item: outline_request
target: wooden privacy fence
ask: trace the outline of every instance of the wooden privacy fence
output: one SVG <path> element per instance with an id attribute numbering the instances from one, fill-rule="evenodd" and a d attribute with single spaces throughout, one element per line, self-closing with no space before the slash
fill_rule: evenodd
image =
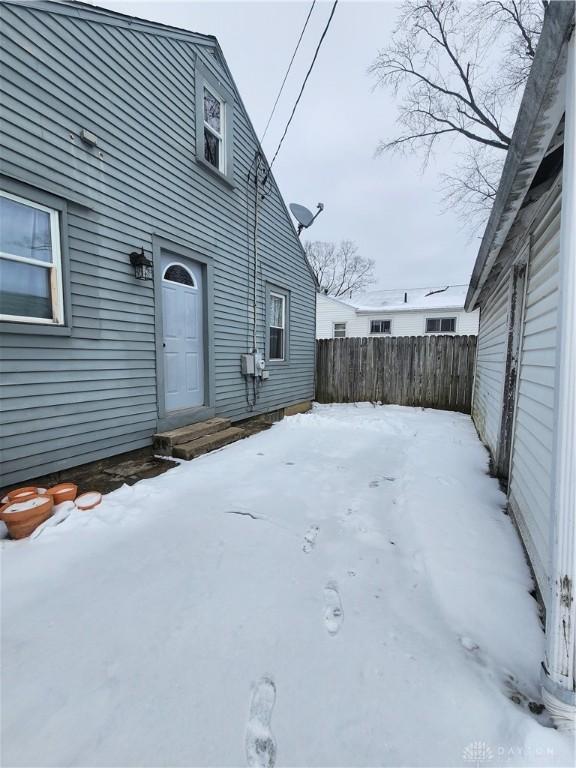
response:
<path id="1" fill-rule="evenodd" d="M 429 335 L 431 336 L 322 339 L 317 341 L 316 378 L 316 400 L 321 403 L 341 403 L 366 401 L 451 410 L 470 413 L 476 346 L 476 336 Z"/>

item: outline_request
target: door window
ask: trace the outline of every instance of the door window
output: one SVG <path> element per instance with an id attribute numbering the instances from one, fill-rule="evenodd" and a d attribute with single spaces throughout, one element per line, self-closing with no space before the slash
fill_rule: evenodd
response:
<path id="1" fill-rule="evenodd" d="M 164 272 L 163 279 L 167 281 L 187 285 L 195 288 L 196 285 L 193 277 L 187 268 L 181 264 L 177 263 L 168 265 Z"/>

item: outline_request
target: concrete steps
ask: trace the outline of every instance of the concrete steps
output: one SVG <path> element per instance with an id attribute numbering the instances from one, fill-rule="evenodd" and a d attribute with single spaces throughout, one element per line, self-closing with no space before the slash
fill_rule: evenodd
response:
<path id="1" fill-rule="evenodd" d="M 220 432 L 231 427 L 231 420 L 220 418 L 214 418 L 206 421 L 200 422 L 162 433 L 154 434 L 153 441 L 154 452 L 159 455 L 168 456 L 172 456 L 172 451 L 175 446 L 184 444 L 205 436 Z"/>
<path id="2" fill-rule="evenodd" d="M 172 456 L 177 458 L 189 460 L 208 452 L 215 450 L 235 441 L 247 436 L 245 430 L 233 427 L 229 427 L 212 434 L 196 438 L 188 442 L 176 445 L 172 448 Z"/>
<path id="3" fill-rule="evenodd" d="M 153 440 L 154 454 L 164 457 L 173 457 L 188 460 L 222 447 L 237 440 L 253 435 L 270 427 L 271 423 L 267 421 L 265 416 L 250 418 L 238 426 L 232 426 L 229 419 L 221 418 L 215 418 L 154 435 Z"/>
<path id="4" fill-rule="evenodd" d="M 242 428 L 232 427 L 230 420 L 222 418 L 214 418 L 209 420 L 154 435 L 153 442 L 154 451 L 157 455 L 168 456 L 188 460 L 192 459 L 203 454 L 222 447 L 239 439 L 246 437 L 253 433 Z"/>

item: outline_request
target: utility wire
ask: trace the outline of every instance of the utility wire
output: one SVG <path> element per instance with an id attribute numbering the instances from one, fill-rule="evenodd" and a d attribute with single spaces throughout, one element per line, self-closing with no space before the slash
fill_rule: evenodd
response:
<path id="1" fill-rule="evenodd" d="M 311 64 L 305 77 L 301 88 L 284 131 L 272 160 L 269 166 L 267 177 L 270 172 L 282 145 L 287 133 L 305 88 L 307 82 L 312 71 L 322 44 L 332 20 L 334 14 L 339 0 L 334 1 L 331 12 L 323 32 L 316 48 Z"/>
<path id="2" fill-rule="evenodd" d="M 262 136 L 259 143 L 262 143 L 266 135 L 269 126 L 277 106 L 285 84 L 301 42 L 316 2 L 316 0 L 313 0 L 312 4 L 310 8 L 292 56 L 272 109 Z"/>

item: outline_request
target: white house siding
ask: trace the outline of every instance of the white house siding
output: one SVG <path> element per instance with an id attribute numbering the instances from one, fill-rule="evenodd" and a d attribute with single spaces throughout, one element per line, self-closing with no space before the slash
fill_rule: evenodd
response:
<path id="1" fill-rule="evenodd" d="M 456 317 L 456 334 L 473 335 L 478 334 L 478 311 L 468 313 L 463 310 L 445 309 L 421 310 L 388 312 L 360 313 L 353 307 L 329 297 L 318 295 L 317 304 L 316 338 L 332 338 L 334 323 L 346 322 L 346 337 L 366 337 L 376 334 L 370 334 L 371 320 L 391 320 L 391 336 L 411 336 L 424 335 L 426 327 L 426 318 L 433 317 Z"/>
<path id="2" fill-rule="evenodd" d="M 360 335 L 355 331 L 359 328 L 358 321 L 354 308 L 324 295 L 318 293 L 317 298 L 316 327 L 316 338 L 333 338 L 333 326 L 335 322 L 347 322 L 346 335 L 351 336 Z"/>
<path id="3" fill-rule="evenodd" d="M 509 298 L 509 276 L 508 274 L 482 306 L 480 317 L 474 390 L 472 409 L 472 416 L 481 438 L 490 449 L 493 456 L 497 456 L 500 433 L 507 351 L 507 325 Z"/>
<path id="4" fill-rule="evenodd" d="M 522 346 L 513 440 L 510 483 L 510 501 L 532 563 L 544 600 L 548 595 L 547 582 L 549 566 L 549 529 L 550 525 L 554 408 L 555 366 L 557 334 L 558 278 L 561 194 L 558 190 L 539 217 L 533 230 L 524 315 Z"/>
<path id="5" fill-rule="evenodd" d="M 391 336 L 411 336 L 424 335 L 426 331 L 426 318 L 443 317 L 456 318 L 456 330 L 454 335 L 475 335 L 478 331 L 478 312 L 468 313 L 462 310 L 454 310 L 448 309 L 423 311 L 402 311 L 391 313 L 377 313 L 366 315 L 360 315 L 358 319 L 362 321 L 363 335 L 370 335 L 370 328 L 371 320 L 391 319 Z"/>

